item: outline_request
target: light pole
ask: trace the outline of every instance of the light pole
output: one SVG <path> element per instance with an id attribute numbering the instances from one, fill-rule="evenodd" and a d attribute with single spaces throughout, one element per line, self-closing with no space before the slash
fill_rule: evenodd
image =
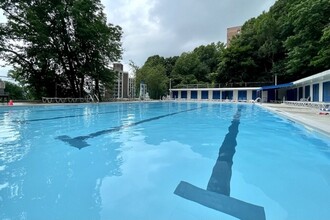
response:
<path id="1" fill-rule="evenodd" d="M 171 78 L 169 78 L 169 97 L 171 100 Z"/>

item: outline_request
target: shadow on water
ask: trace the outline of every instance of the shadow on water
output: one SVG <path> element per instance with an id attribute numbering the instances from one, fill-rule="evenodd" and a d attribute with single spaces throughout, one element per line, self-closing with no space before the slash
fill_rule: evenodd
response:
<path id="1" fill-rule="evenodd" d="M 102 183 L 102 179 L 106 176 L 117 176 L 121 175 L 120 167 L 122 163 L 120 156 L 121 151 L 117 149 L 117 144 L 114 140 L 112 141 L 101 143 L 96 148 L 89 148 L 85 151 L 78 151 L 65 147 L 59 147 L 59 141 L 56 141 L 47 135 L 39 135 L 39 133 L 35 133 L 31 126 L 18 126 L 17 123 L 12 123 L 11 117 L 3 119 L 4 124 L 0 126 L 5 131 L 0 139 L 0 174 L 0 219 L 100 219 L 101 205 L 101 197 L 100 190 Z"/>
<path id="2" fill-rule="evenodd" d="M 219 211 L 243 220 L 266 220 L 264 207 L 254 205 L 234 198 L 230 196 L 230 184 L 232 173 L 233 157 L 236 151 L 237 142 L 236 139 L 239 132 L 239 127 L 242 107 L 239 106 L 228 129 L 228 131 L 220 148 L 218 157 L 207 186 L 207 190 L 201 189 L 187 182 L 181 181 L 177 187 L 174 193 L 182 197 L 208 207 Z"/>
<path id="3" fill-rule="evenodd" d="M 90 146 L 86 141 L 91 138 L 93 138 L 110 133 L 119 131 L 125 128 L 126 128 L 138 125 L 144 123 L 152 121 L 171 116 L 178 114 L 196 110 L 201 108 L 203 107 L 199 107 L 197 108 L 193 108 L 185 110 L 167 114 L 162 115 L 150 118 L 135 122 L 133 122 L 127 125 L 123 125 L 103 130 L 98 131 L 84 136 L 80 136 L 72 138 L 66 135 L 58 136 L 57 139 L 67 143 L 73 147 L 80 149 Z"/>
<path id="4" fill-rule="evenodd" d="M 100 191 L 102 180 L 105 176 L 120 176 L 121 172 L 120 167 L 122 163 L 120 156 L 120 151 L 115 148 L 116 143 L 105 143 L 100 146 L 81 152 L 73 151 L 68 148 L 57 148 L 53 147 L 37 152 L 31 149 L 25 156 L 9 163 L 2 165 L 4 170 L 0 172 L 0 186 L 3 187 L 0 191 L 0 219 L 101 219 L 100 213 L 102 209 L 101 204 L 102 201 Z M 45 145 L 50 144 L 45 140 Z"/>

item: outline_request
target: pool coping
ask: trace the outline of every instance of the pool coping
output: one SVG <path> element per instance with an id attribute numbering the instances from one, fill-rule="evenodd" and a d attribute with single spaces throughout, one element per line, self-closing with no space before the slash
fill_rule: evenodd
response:
<path id="1" fill-rule="evenodd" d="M 328 137 L 330 137 L 330 115 L 325 115 L 319 113 L 322 111 L 308 107 L 295 106 L 284 104 L 278 104 L 262 103 L 258 105 L 266 109 L 283 117 L 291 120 L 303 125 L 304 126 L 308 129 L 310 130 L 314 130 L 327 136 Z"/>

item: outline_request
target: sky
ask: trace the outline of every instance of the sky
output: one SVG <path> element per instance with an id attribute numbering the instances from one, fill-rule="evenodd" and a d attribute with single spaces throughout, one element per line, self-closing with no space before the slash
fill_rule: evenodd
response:
<path id="1" fill-rule="evenodd" d="M 101 0 L 109 23 L 121 26 L 123 30 L 122 44 L 123 48 L 123 57 L 121 61 L 124 65 L 124 71 L 132 72 L 129 66 L 130 60 L 140 67 L 144 64 L 148 57 L 155 55 L 159 55 L 164 57 L 179 56 L 184 52 L 188 52 L 201 45 L 205 45 L 218 41 L 226 43 L 226 32 L 228 27 L 239 26 L 251 18 L 256 17 L 264 11 L 268 11 L 270 7 L 274 4 L 276 0 Z M 6 76 L 10 67 L 0 67 L 0 76 Z M 5 21 L 4 16 L 0 13 L 0 23 Z"/>

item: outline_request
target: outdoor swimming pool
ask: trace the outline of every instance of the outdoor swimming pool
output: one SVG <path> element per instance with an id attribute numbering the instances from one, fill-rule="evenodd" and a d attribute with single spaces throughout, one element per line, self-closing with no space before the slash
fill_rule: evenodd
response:
<path id="1" fill-rule="evenodd" d="M 27 107 L 0 107 L 0 219 L 162 219 L 235 219 L 232 215 L 248 219 L 262 219 L 264 211 L 267 220 L 295 219 L 300 220 L 309 219 L 327 220 L 330 214 L 330 139 L 293 122 L 278 116 L 256 105 L 249 104 L 161 102 L 37 106 Z"/>

